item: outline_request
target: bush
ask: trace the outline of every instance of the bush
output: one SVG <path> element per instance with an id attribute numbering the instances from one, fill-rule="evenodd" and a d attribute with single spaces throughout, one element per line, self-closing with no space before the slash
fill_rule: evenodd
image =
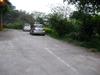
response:
<path id="1" fill-rule="evenodd" d="M 54 30 L 50 28 L 45 28 L 45 30 L 46 34 L 47 34 L 54 37 L 58 37 L 58 33 Z"/>
<path id="2" fill-rule="evenodd" d="M 93 49 L 91 48 L 95 49 L 100 52 L 100 38 L 96 38 L 92 39 L 93 40 L 86 42 L 84 42 L 80 45 L 91 49 Z"/>
<path id="3" fill-rule="evenodd" d="M 12 23 L 7 24 L 7 26 L 5 27 L 12 29 L 22 29 L 23 27 L 23 23 L 19 22 L 16 22 Z"/>
<path id="4" fill-rule="evenodd" d="M 72 19 L 69 21 L 74 27 L 74 31 L 73 29 L 74 32 L 79 32 L 80 30 L 80 28 L 82 24 L 82 22 L 78 20 Z"/>
<path id="5" fill-rule="evenodd" d="M 100 36 L 100 15 L 96 15 L 98 16 L 93 17 L 92 21 L 93 20 L 92 22 L 95 26 L 95 32 L 99 34 Z"/>
<path id="6" fill-rule="evenodd" d="M 75 32 L 71 32 L 73 33 L 67 34 L 66 33 L 65 38 L 69 38 L 73 40 L 78 40 L 78 37 L 79 33 Z"/>
<path id="7" fill-rule="evenodd" d="M 68 19 L 61 17 L 63 16 L 56 14 L 54 14 L 50 16 L 49 20 L 49 24 L 50 24 L 52 29 L 53 29 L 58 33 L 59 37 L 64 37 L 65 35 L 70 33 L 76 31 L 75 28 L 74 24 L 72 24 L 74 23 L 67 20 Z"/>

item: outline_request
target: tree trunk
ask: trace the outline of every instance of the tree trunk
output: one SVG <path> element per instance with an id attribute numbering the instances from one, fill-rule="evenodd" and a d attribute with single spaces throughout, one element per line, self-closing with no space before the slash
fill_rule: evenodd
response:
<path id="1" fill-rule="evenodd" d="M 1 10 L 0 21 L 0 31 L 4 30 L 3 29 L 3 14 Z"/>

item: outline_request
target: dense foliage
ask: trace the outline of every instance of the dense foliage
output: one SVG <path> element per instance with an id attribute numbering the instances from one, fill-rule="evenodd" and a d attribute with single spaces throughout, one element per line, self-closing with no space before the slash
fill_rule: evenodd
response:
<path id="1" fill-rule="evenodd" d="M 22 29 L 22 28 L 24 24 L 24 23 L 28 23 L 32 25 L 33 25 L 35 20 L 36 23 L 48 24 L 44 26 L 46 26 L 45 30 L 47 33 L 48 34 L 54 37 L 64 38 L 65 39 L 69 40 L 69 39 L 73 41 L 77 41 L 79 44 L 88 48 L 95 48 L 100 51 L 100 46 L 99 48 L 100 42 L 100 1 L 98 0 L 65 0 L 63 1 L 67 1 L 72 4 L 75 4 L 78 10 L 73 12 L 68 18 L 69 13 L 68 15 L 69 9 L 68 11 L 69 7 L 67 10 L 65 10 L 61 7 L 54 8 L 51 14 L 50 14 L 46 16 L 45 15 L 44 13 L 39 12 L 35 12 L 31 14 L 27 13 L 24 11 L 20 11 L 12 9 L 11 12 L 10 12 L 4 16 L 4 19 L 6 27 L 11 28 L 18 29 Z M 46 19 L 46 21 L 43 20 Z"/>
<path id="2" fill-rule="evenodd" d="M 54 31 L 56 31 L 51 34 L 53 34 L 57 33 L 59 37 L 69 40 L 73 40 L 78 42 L 79 44 L 88 48 L 94 48 L 100 51 L 100 46 L 99 48 L 100 42 L 100 17 L 99 12 L 100 12 L 99 10 L 100 6 L 99 1 L 97 4 L 94 2 L 95 7 L 93 7 L 93 3 L 92 2 L 97 0 L 91 0 L 90 2 L 90 0 L 85 1 L 87 0 L 82 1 L 84 0 L 67 0 L 70 2 L 68 3 L 76 4 L 78 6 L 78 10 L 73 12 L 73 14 L 72 12 L 69 18 L 65 17 L 67 18 L 63 17 L 64 16 L 60 13 L 59 12 L 62 10 L 58 10 L 60 11 L 57 13 L 58 12 L 54 13 L 54 11 L 51 15 L 50 13 L 48 21 L 49 23 L 49 28 L 53 30 Z M 88 3 L 86 2 L 88 1 Z M 56 34 L 55 36 L 57 36 Z"/>
<path id="3" fill-rule="evenodd" d="M 4 16 L 5 27 L 10 28 L 18 29 L 22 29 L 22 28 L 25 23 L 29 23 L 31 25 L 35 24 L 34 23 L 34 19 L 31 14 L 27 13 L 24 11 L 13 10 L 11 11 Z"/>
<path id="4" fill-rule="evenodd" d="M 56 14 L 53 14 L 49 16 L 49 20 L 50 28 L 54 29 L 57 33 L 58 33 L 59 37 L 63 37 L 67 34 L 69 34 L 76 31 L 76 33 L 79 28 L 77 26 L 78 22 L 75 26 L 74 24 L 77 22 L 73 21 L 75 22 L 70 21 L 65 18 L 62 17 L 62 16 L 55 13 Z"/>
<path id="5" fill-rule="evenodd" d="M 68 2 L 76 5 L 79 10 L 85 13 L 94 14 L 98 14 L 96 13 L 100 12 L 100 1 L 98 0 L 66 0 L 64 1 L 68 1 Z"/>
<path id="6" fill-rule="evenodd" d="M 10 2 L 8 1 L 10 0 L 4 0 L 0 1 L 0 31 L 4 30 L 3 29 L 3 24 L 4 26 L 3 21 L 3 16 L 12 9 L 14 8 Z"/>
<path id="7" fill-rule="evenodd" d="M 4 2 L 2 4 L 0 1 L 0 15 L 2 11 L 3 15 L 4 14 L 8 12 L 9 11 L 11 11 L 9 10 L 13 8 L 13 7 L 11 3 L 10 4 L 9 0 L 4 0 Z"/>

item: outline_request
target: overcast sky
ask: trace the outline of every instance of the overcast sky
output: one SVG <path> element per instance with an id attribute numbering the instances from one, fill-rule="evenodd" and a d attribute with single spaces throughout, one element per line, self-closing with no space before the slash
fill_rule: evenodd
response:
<path id="1" fill-rule="evenodd" d="M 17 9 L 21 10 L 19 9 L 24 10 L 28 12 L 36 11 L 48 13 L 50 12 L 51 8 L 57 5 L 61 5 L 60 4 L 62 5 L 63 4 L 63 0 L 10 0 L 11 3 L 15 6 L 16 6 L 16 10 Z"/>

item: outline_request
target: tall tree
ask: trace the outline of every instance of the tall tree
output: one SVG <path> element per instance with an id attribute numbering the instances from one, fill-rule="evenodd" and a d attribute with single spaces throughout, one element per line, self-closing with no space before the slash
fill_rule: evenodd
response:
<path id="1" fill-rule="evenodd" d="M 53 13 L 56 13 L 61 15 L 65 18 L 67 18 L 72 11 L 70 7 L 67 5 L 59 5 L 54 7 L 51 9 L 52 14 Z"/>
<path id="2" fill-rule="evenodd" d="M 98 1 L 99 0 L 90 0 L 92 1 L 88 0 L 67 0 L 71 3 L 73 3 L 77 5 L 78 7 L 79 5 L 78 10 L 79 11 L 74 11 L 70 17 L 81 21 L 82 23 L 79 38 L 80 36 L 80 40 L 84 40 L 88 41 L 92 39 L 99 31 L 100 27 L 99 26 L 100 22 L 99 24 L 100 18 L 98 13 L 100 13 L 100 2 L 99 2 L 98 3 L 94 1 Z M 97 18 L 98 15 L 98 20 Z M 94 5 L 93 3 L 94 2 Z"/>
<path id="3" fill-rule="evenodd" d="M 7 13 L 10 9 L 12 7 L 10 2 L 8 1 L 10 0 L 0 0 L 0 17 L 1 21 L 0 24 L 0 30 L 4 29 L 3 28 L 3 14 L 4 16 L 6 12 Z"/>
<path id="4" fill-rule="evenodd" d="M 75 4 L 79 10 L 85 13 L 91 14 L 94 15 L 100 12 L 100 0 L 64 0 L 64 2 L 67 1 L 72 4 Z"/>

